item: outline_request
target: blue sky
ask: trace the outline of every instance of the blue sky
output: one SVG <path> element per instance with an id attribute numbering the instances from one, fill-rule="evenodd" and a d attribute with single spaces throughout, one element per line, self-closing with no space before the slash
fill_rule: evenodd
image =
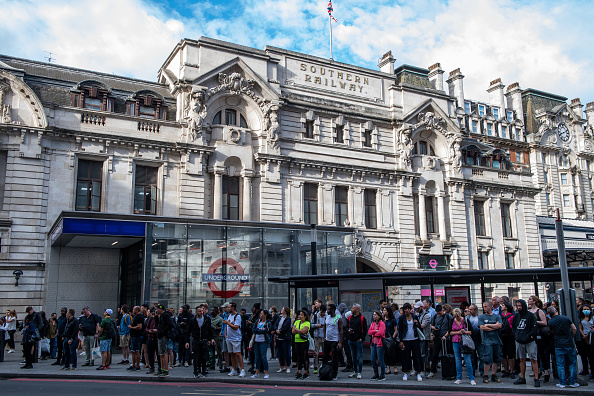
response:
<path id="1" fill-rule="evenodd" d="M 571 98 L 580 97 L 583 103 L 594 101 L 594 79 L 589 76 L 594 67 L 592 45 L 594 41 L 594 8 L 591 1 L 568 0 L 564 1 L 460 0 L 374 1 L 334 0 L 334 16 L 339 22 L 334 25 L 334 58 L 339 61 L 375 69 L 379 57 L 389 49 L 397 59 L 397 65 L 404 63 L 425 67 L 439 61 L 446 72 L 459 68 L 465 76 L 465 96 L 486 100 L 488 83 L 499 76 L 506 85 L 518 81 L 522 88 L 534 88 L 556 93 Z M 162 1 L 148 0 L 78 0 L 0 0 L 0 53 L 44 61 L 45 51 L 53 51 L 59 64 L 151 80 L 155 80 L 157 70 L 180 38 L 207 36 L 258 48 L 271 45 L 329 58 L 327 0 Z"/>

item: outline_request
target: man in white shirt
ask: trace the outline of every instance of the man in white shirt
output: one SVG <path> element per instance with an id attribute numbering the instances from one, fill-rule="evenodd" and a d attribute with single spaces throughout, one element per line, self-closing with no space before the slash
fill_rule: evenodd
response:
<path id="1" fill-rule="evenodd" d="M 237 309 L 236 303 L 229 303 L 229 314 L 228 319 L 223 321 L 226 326 L 226 332 L 225 336 L 227 348 L 231 359 L 231 372 L 227 375 L 232 376 L 237 375 L 236 368 L 238 365 L 240 368 L 239 377 L 245 377 L 245 373 L 243 359 L 241 355 L 241 343 L 242 339 L 241 326 L 241 317 L 237 312 L 236 307 Z"/>

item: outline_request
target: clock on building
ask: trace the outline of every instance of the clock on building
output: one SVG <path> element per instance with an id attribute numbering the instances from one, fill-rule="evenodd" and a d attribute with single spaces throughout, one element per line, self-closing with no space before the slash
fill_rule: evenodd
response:
<path id="1" fill-rule="evenodd" d="M 564 123 L 560 123 L 558 126 L 558 135 L 563 142 L 567 142 L 570 138 L 570 132 L 568 128 Z"/>

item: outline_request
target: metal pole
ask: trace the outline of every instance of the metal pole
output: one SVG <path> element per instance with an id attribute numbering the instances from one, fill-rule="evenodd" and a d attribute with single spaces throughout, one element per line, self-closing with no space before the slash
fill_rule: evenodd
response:
<path id="1" fill-rule="evenodd" d="M 311 254 L 312 274 L 313 276 L 317 275 L 317 233 L 316 224 L 311 224 Z M 317 297 L 317 288 L 312 288 L 312 303 Z"/>
<path id="2" fill-rule="evenodd" d="M 330 60 L 333 60 L 333 54 L 332 31 L 332 17 L 330 14 L 329 18 L 329 22 L 330 36 L 330 47 L 331 55 Z"/>
<path id="3" fill-rule="evenodd" d="M 566 254 L 564 240 L 563 224 L 559 213 L 559 209 L 557 209 L 557 218 L 555 222 L 556 236 L 557 240 L 558 256 L 561 275 L 563 293 L 565 310 L 564 314 L 571 318 L 571 307 L 572 305 L 570 293 L 570 287 L 567 266 Z"/>

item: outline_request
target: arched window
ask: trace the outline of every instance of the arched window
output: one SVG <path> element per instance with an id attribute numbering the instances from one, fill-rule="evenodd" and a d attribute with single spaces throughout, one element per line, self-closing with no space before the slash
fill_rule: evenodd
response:
<path id="1" fill-rule="evenodd" d="M 418 142 L 414 144 L 413 151 L 413 155 L 426 155 L 435 156 L 435 151 L 433 147 L 429 142 L 425 141 L 418 141 Z"/>
<path id="2" fill-rule="evenodd" d="M 113 99 L 110 94 L 112 90 L 104 84 L 100 82 L 92 80 L 86 80 L 77 84 L 71 91 L 71 103 L 73 107 L 82 108 L 99 111 L 106 111 L 110 112 L 113 111 Z"/>
<path id="3" fill-rule="evenodd" d="M 153 119 L 166 119 L 167 106 L 164 101 L 164 98 L 155 92 L 148 90 L 143 90 L 135 93 L 126 100 L 126 113 L 129 115 Z"/>
<path id="4" fill-rule="evenodd" d="M 215 114 L 212 124 L 215 125 L 221 125 L 238 126 L 242 128 L 248 128 L 247 122 L 243 115 L 234 109 L 225 109 L 221 110 Z"/>

